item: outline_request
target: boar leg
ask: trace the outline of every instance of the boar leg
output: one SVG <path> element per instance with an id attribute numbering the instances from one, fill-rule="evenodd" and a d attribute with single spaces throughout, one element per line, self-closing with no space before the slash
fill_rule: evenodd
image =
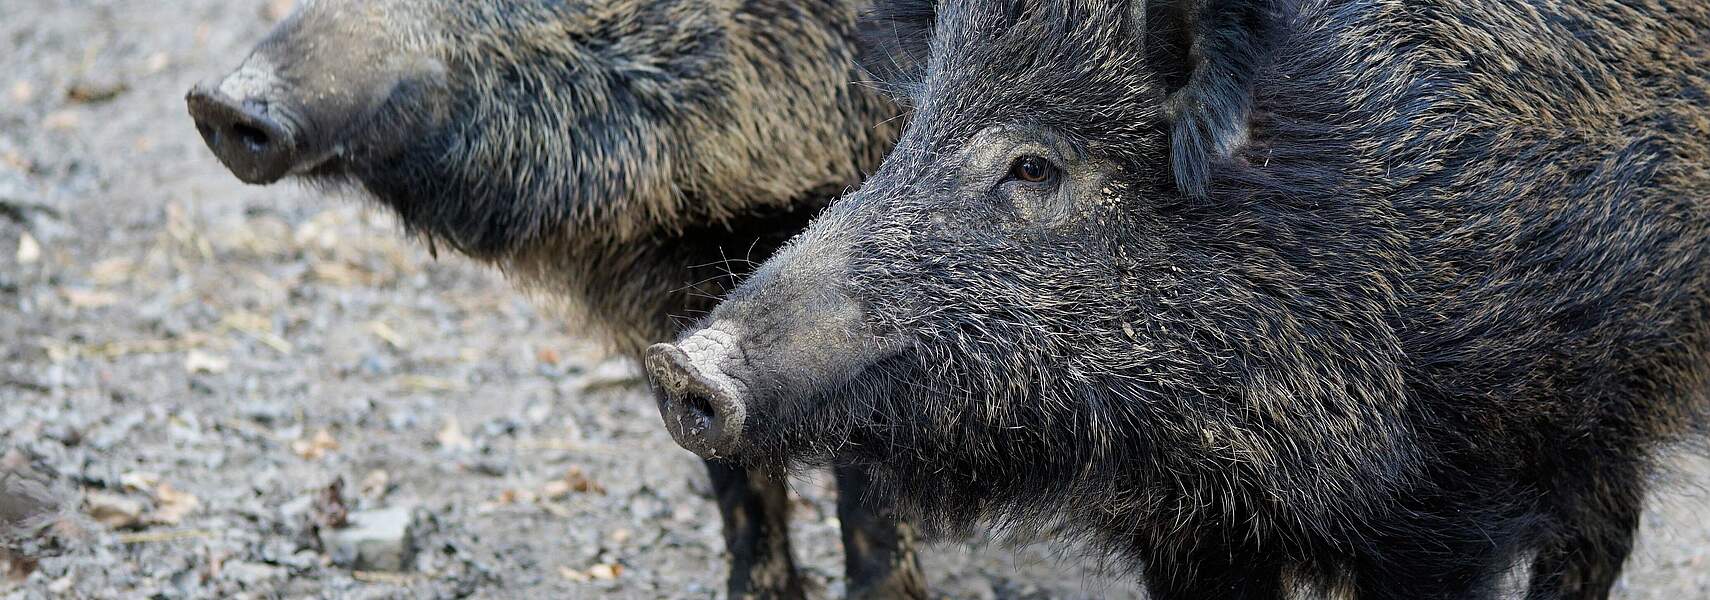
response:
<path id="1" fill-rule="evenodd" d="M 781 475 L 775 478 L 762 471 L 745 469 L 722 461 L 705 461 L 721 515 L 727 551 L 730 555 L 730 573 L 728 581 L 728 597 L 734 600 L 800 599 L 806 596 L 795 567 L 789 546 L 787 491 Z"/>
<path id="2" fill-rule="evenodd" d="M 1605 498 L 1591 506 L 1581 507 L 1573 534 L 1549 544 L 1541 550 L 1535 560 L 1527 595 L 1527 600 L 1600 600 L 1607 599 L 1632 549 L 1642 513 L 1642 495 L 1628 493 L 1639 486 L 1619 486 L 1612 488 L 1618 491 L 1619 498 Z"/>
<path id="3" fill-rule="evenodd" d="M 1417 537 L 1406 539 L 1393 538 L 1373 540 L 1373 546 L 1380 549 L 1382 556 L 1368 556 L 1354 570 L 1355 597 L 1361 600 L 1487 600 L 1496 598 L 1501 576 L 1510 562 L 1498 556 L 1495 548 L 1488 540 L 1454 543 L 1430 539 L 1430 530 L 1420 530 Z"/>
<path id="4" fill-rule="evenodd" d="M 1142 577 L 1149 596 L 1155 600 L 1282 600 L 1288 597 L 1281 568 L 1277 563 L 1255 560 L 1236 560 L 1236 557 L 1254 557 L 1257 553 L 1218 544 L 1210 544 L 1184 549 L 1167 544 L 1162 547 L 1155 547 L 1143 563 Z"/>
<path id="5" fill-rule="evenodd" d="M 848 597 L 854 599 L 923 599 L 927 597 L 925 581 L 914 546 L 916 535 L 912 526 L 889 511 L 876 511 L 865 501 L 870 480 L 865 470 L 852 467 L 840 467 L 835 471 L 838 489 L 837 508 L 842 530 L 848 583 Z"/>

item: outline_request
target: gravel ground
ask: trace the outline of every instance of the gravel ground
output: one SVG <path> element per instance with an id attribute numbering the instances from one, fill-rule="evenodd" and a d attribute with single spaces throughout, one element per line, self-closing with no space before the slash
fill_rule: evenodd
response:
<path id="1" fill-rule="evenodd" d="M 697 461 L 672 444 L 628 365 L 606 359 L 564 322 L 511 289 L 500 277 L 453 256 L 434 257 L 402 236 L 391 218 L 347 198 L 324 198 L 304 189 L 242 187 L 203 148 L 183 110 L 182 94 L 194 81 L 233 66 L 289 1 L 0 0 L 0 466 L 34 465 L 70 503 L 39 558 L 0 554 L 0 598 L 357 597 L 722 597 L 719 523 Z M 1138 597 L 1135 587 L 1069 548 L 1045 542 L 1017 546 L 982 538 L 932 546 L 924 558 L 935 591 L 952 598 Z M 1635 599 L 1710 598 L 1710 464 L 1694 458 L 1671 475 L 1645 521 L 1644 540 L 1617 597 Z M 797 480 L 797 555 L 824 597 L 842 596 L 841 559 L 828 477 Z M 359 525 L 380 508 L 406 511 L 415 552 L 401 573 L 351 563 L 330 526 L 350 511 Z"/>

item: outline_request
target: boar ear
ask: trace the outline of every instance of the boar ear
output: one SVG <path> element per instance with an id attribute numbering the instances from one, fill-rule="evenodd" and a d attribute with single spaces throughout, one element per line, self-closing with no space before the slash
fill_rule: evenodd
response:
<path id="1" fill-rule="evenodd" d="M 900 98 L 906 99 L 923 80 L 930 53 L 930 46 L 936 23 L 937 11 L 935 0 L 882 0 L 863 14 L 860 23 L 860 55 L 858 61 L 870 79 Z"/>
<path id="2" fill-rule="evenodd" d="M 1135 17 L 1144 21 L 1153 56 L 1170 91 L 1164 110 L 1171 129 L 1171 162 L 1178 189 L 1188 196 L 1203 197 L 1207 192 L 1211 163 L 1232 157 L 1246 143 L 1253 102 L 1253 84 L 1259 70 L 1268 59 L 1281 23 L 1277 5 L 1287 2 L 1258 0 L 1136 0 Z"/>

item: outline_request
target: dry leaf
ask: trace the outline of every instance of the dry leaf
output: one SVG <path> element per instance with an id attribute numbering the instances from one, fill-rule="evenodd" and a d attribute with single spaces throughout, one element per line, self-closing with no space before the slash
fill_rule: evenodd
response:
<path id="1" fill-rule="evenodd" d="M 273 332 L 272 322 L 265 317 L 244 311 L 235 311 L 224 316 L 221 321 L 222 326 L 231 330 L 241 332 L 283 354 L 289 354 L 295 349 L 293 345 Z"/>
<path id="2" fill-rule="evenodd" d="M 544 498 L 553 499 L 561 498 L 573 492 L 578 493 L 594 493 L 603 495 L 607 492 L 603 486 L 589 478 L 581 468 L 572 466 L 562 478 L 548 483 L 542 488 L 541 496 Z"/>
<path id="3" fill-rule="evenodd" d="M 570 509 L 562 504 L 551 502 L 540 502 L 538 506 L 552 516 L 562 519 L 569 519 L 574 517 L 575 513 Z"/>
<path id="4" fill-rule="evenodd" d="M 461 383 L 447 378 L 415 375 L 407 375 L 396 378 L 399 385 L 407 390 L 421 392 L 446 392 L 461 391 L 465 386 Z"/>
<path id="5" fill-rule="evenodd" d="M 85 496 L 85 511 L 91 518 L 111 528 L 131 528 L 140 524 L 144 506 L 141 501 L 119 495 L 101 492 L 91 492 Z"/>
<path id="6" fill-rule="evenodd" d="M 538 498 L 534 493 L 526 490 L 516 489 L 507 489 L 502 491 L 495 501 L 497 504 L 504 505 L 523 503 L 534 503 Z"/>
<path id="7" fill-rule="evenodd" d="M 0 547 L 0 575 L 15 582 L 24 582 L 38 568 L 39 564 L 37 560 L 21 554 L 14 554 Z"/>
<path id="8" fill-rule="evenodd" d="M 407 349 L 408 341 L 400 334 L 381 321 L 376 320 L 368 323 L 368 330 L 394 348 L 399 350 L 403 350 Z"/>
<path id="9" fill-rule="evenodd" d="M 34 89 L 30 82 L 26 80 L 19 80 L 14 82 L 10 89 L 10 94 L 11 98 L 15 104 L 23 104 L 34 98 Z"/>
<path id="10" fill-rule="evenodd" d="M 540 495 L 543 499 L 554 500 L 567 496 L 570 492 L 570 488 L 569 483 L 563 480 L 554 480 L 544 485 L 541 490 Z"/>
<path id="11" fill-rule="evenodd" d="M 128 84 L 122 81 L 86 81 L 74 81 L 67 90 L 66 96 L 68 100 L 78 103 L 97 103 L 111 100 L 125 93 L 130 89 Z"/>
<path id="12" fill-rule="evenodd" d="M 555 366 L 561 362 L 562 358 L 556 349 L 549 347 L 542 347 L 537 349 L 536 354 L 538 361 L 546 365 Z"/>
<path id="13" fill-rule="evenodd" d="M 162 483 L 153 491 L 156 502 L 156 508 L 146 519 L 150 524 L 169 525 L 176 525 L 199 507 L 200 501 L 195 495 L 177 490 L 167 483 Z"/>
<path id="14" fill-rule="evenodd" d="M 352 579 L 366 583 L 373 583 L 398 586 L 404 586 L 412 584 L 419 576 L 413 574 L 372 571 L 359 571 L 352 571 Z"/>
<path id="15" fill-rule="evenodd" d="M 589 568 L 587 573 L 592 579 L 599 580 L 610 580 L 615 579 L 622 574 L 623 569 L 622 565 L 614 563 L 604 563 L 595 565 Z"/>
<path id="16" fill-rule="evenodd" d="M 361 494 L 366 497 L 378 500 L 384 497 L 390 487 L 390 477 L 388 471 L 376 469 L 368 473 L 363 479 L 360 486 Z"/>
<path id="17" fill-rule="evenodd" d="M 263 16 L 268 20 L 272 22 L 277 22 L 290 15 L 296 4 L 295 0 L 268 0 L 263 7 Z"/>
<path id="18" fill-rule="evenodd" d="M 50 130 L 68 130 L 76 127 L 80 120 L 76 113 L 68 110 L 61 110 L 49 114 L 42 120 L 42 128 Z"/>
<path id="19" fill-rule="evenodd" d="M 162 476 L 156 473 L 143 471 L 136 471 L 120 475 L 119 482 L 126 491 L 151 491 L 161 484 Z"/>
<path id="20" fill-rule="evenodd" d="M 339 286 L 370 285 L 372 279 L 368 274 L 341 263 L 317 263 L 311 267 L 310 273 L 318 280 Z"/>
<path id="21" fill-rule="evenodd" d="M 230 367 L 231 361 L 228 357 L 211 354 L 200 350 L 193 349 L 187 352 L 184 363 L 186 371 L 193 374 L 217 374 L 226 372 Z"/>
<path id="22" fill-rule="evenodd" d="M 16 259 L 19 264 L 23 265 L 32 264 L 38 261 L 41 257 L 42 249 L 38 241 L 30 234 L 26 232 L 21 235 L 16 254 Z"/>
<path id="23" fill-rule="evenodd" d="M 76 288 L 61 288 L 60 292 L 69 304 L 76 308 L 87 309 L 100 308 L 110 306 L 119 302 L 121 298 L 114 293 Z"/>
<path id="24" fill-rule="evenodd" d="M 318 460 L 329 453 L 339 450 L 340 445 L 326 429 L 320 429 L 311 437 L 307 439 L 299 439 L 292 442 L 291 446 L 294 453 L 306 460 Z"/>
<path id="25" fill-rule="evenodd" d="M 456 418 L 448 416 L 440 429 L 436 434 L 435 438 L 441 448 L 457 451 L 466 450 L 473 447 L 473 443 L 463 432 Z"/>
<path id="26" fill-rule="evenodd" d="M 134 260 L 124 257 L 116 257 L 103 260 L 94 264 L 90 270 L 90 277 L 96 284 L 104 286 L 112 285 L 124 282 L 130 279 L 136 269 Z"/>
<path id="27" fill-rule="evenodd" d="M 560 576 L 567 580 L 578 583 L 584 583 L 597 580 L 612 580 L 618 578 L 623 573 L 623 565 L 614 563 L 602 563 L 590 567 L 585 571 L 576 569 L 566 566 L 559 569 Z"/>

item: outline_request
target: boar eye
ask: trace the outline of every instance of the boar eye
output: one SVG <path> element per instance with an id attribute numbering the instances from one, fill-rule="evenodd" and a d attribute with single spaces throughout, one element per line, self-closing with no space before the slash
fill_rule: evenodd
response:
<path id="1" fill-rule="evenodd" d="M 1011 179 L 1029 183 L 1043 183 L 1051 180 L 1057 175 L 1057 169 L 1053 164 L 1039 156 L 1023 156 L 1018 158 L 1012 163 L 1009 174 Z"/>

